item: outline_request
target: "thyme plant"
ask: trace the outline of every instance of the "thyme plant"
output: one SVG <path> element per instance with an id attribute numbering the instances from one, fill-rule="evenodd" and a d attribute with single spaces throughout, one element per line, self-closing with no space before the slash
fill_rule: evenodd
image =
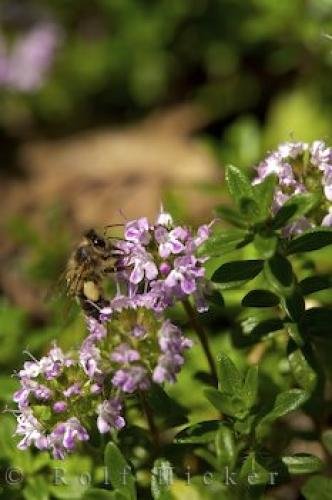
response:
<path id="1" fill-rule="evenodd" d="M 126 223 L 123 238 L 115 242 L 118 272 L 112 278 L 115 291 L 93 317 L 85 317 L 87 334 L 81 346 L 64 353 L 55 343 L 46 356 L 27 361 L 19 373 L 20 389 L 13 395 L 18 407 L 16 433 L 21 451 L 30 447 L 49 451 L 56 460 L 82 452 L 96 454 L 99 467 L 104 456 L 107 478 L 95 477 L 93 486 L 84 490 L 79 498 L 118 499 L 152 498 L 159 500 L 181 498 L 176 485 L 198 498 L 208 499 L 273 498 L 284 484 L 308 499 L 332 498 L 331 461 L 332 446 L 330 385 L 327 353 L 331 352 L 332 311 L 327 301 L 311 300 L 311 295 L 331 288 L 331 276 L 320 273 L 319 261 L 311 253 L 332 244 L 332 150 L 320 140 L 311 144 L 296 142 L 283 144 L 260 164 L 251 179 L 240 169 L 229 165 L 225 177 L 234 206 L 218 206 L 214 222 L 202 226 L 195 232 L 186 226 L 176 225 L 170 214 L 162 210 L 153 224 L 144 217 Z M 191 409 L 175 398 L 171 388 L 187 370 L 186 359 L 193 345 L 201 345 L 206 370 L 195 374 L 195 390 L 205 398 L 205 412 L 213 416 L 200 422 L 191 417 Z M 241 304 L 230 324 L 233 349 L 247 354 L 239 361 L 227 356 L 222 339 L 210 333 L 209 325 L 217 325 L 221 313 L 233 316 L 234 304 L 228 303 L 230 289 L 236 292 Z M 304 418 L 320 456 L 296 449 L 294 442 L 301 437 L 300 418 Z M 183 333 L 179 323 L 181 305 L 194 331 L 190 338 Z M 144 426 L 140 414 L 147 420 Z"/>

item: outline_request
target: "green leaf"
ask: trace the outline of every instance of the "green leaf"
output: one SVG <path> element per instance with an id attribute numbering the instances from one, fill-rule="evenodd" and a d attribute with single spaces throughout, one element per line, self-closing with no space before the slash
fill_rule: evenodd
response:
<path id="1" fill-rule="evenodd" d="M 219 388 L 220 392 L 228 394 L 240 394 L 242 389 L 242 382 L 243 384 L 242 376 L 235 365 L 229 357 L 224 353 L 220 353 L 218 356 L 218 361 L 217 368 L 218 374 Z"/>
<path id="2" fill-rule="evenodd" d="M 269 471 L 263 466 L 258 462 L 254 452 L 251 452 L 245 461 L 240 471 L 240 480 L 246 485 L 250 484 L 251 486 L 258 485 L 267 484 L 270 480 L 271 476 Z"/>
<path id="3" fill-rule="evenodd" d="M 289 362 L 292 373 L 296 381 L 303 389 L 309 393 L 312 393 L 316 385 L 317 381 L 317 376 L 315 370 L 313 370 L 301 349 L 293 347 L 293 351 L 291 346 L 295 344 L 290 343 L 290 351 L 288 357 Z"/>
<path id="4" fill-rule="evenodd" d="M 252 235 L 248 231 L 241 229 L 223 229 L 222 231 L 212 235 L 199 250 L 199 254 L 211 257 L 218 257 L 226 254 L 244 246 L 249 243 L 252 239 Z"/>
<path id="5" fill-rule="evenodd" d="M 328 429 L 322 433 L 322 441 L 325 447 L 328 451 L 331 456 L 332 456 L 332 429 Z"/>
<path id="6" fill-rule="evenodd" d="M 257 397 L 258 391 L 258 366 L 251 366 L 247 371 L 243 387 L 243 395 L 247 408 L 251 408 L 255 405 Z"/>
<path id="7" fill-rule="evenodd" d="M 172 494 L 169 489 L 169 487 L 172 483 L 174 479 L 173 476 L 173 469 L 170 462 L 162 458 L 155 461 L 152 471 L 151 480 L 151 490 L 152 496 L 154 500 L 171 500 L 174 498 Z"/>
<path id="8" fill-rule="evenodd" d="M 303 295 L 306 295 L 330 288 L 332 287 L 332 280 L 330 276 L 312 276 L 306 278 L 299 282 L 299 287 L 301 288 Z"/>
<path id="9" fill-rule="evenodd" d="M 331 500 L 332 496 L 332 479 L 323 476 L 317 475 L 309 478 L 302 488 L 301 491 L 304 496 L 306 500 Z"/>
<path id="10" fill-rule="evenodd" d="M 296 475 L 307 474 L 317 472 L 321 470 L 324 465 L 322 461 L 317 457 L 313 455 L 309 454 L 294 454 L 296 455 L 282 457 L 282 461 L 286 466 L 290 474 Z"/>
<path id="11" fill-rule="evenodd" d="M 114 489 L 116 489 L 129 500 L 136 500 L 136 496 L 135 479 L 131 472 L 131 469 L 123 455 L 117 446 L 113 442 L 109 442 L 106 446 L 105 451 L 105 466 L 107 469 L 107 473 Z"/>
<path id="12" fill-rule="evenodd" d="M 156 415 L 163 419 L 164 424 L 171 427 L 184 424 L 188 422 L 187 416 L 188 410 L 168 395 L 164 389 L 160 386 L 154 383 L 151 388 L 147 394 L 147 399 L 149 404 Z"/>
<path id="13" fill-rule="evenodd" d="M 319 197 L 317 194 L 305 193 L 293 196 L 279 209 L 272 222 L 272 228 L 277 229 L 281 228 L 292 221 L 299 218 L 303 216 L 313 209 L 319 202 Z"/>
<path id="14" fill-rule="evenodd" d="M 228 187 L 229 191 L 232 197 L 240 207 L 242 201 L 247 199 L 254 200 L 254 193 L 253 188 L 250 181 L 244 172 L 235 166 L 230 165 L 226 167 L 225 177 Z"/>
<path id="15" fill-rule="evenodd" d="M 260 208 L 258 204 L 254 199 L 250 198 L 242 198 L 239 203 L 241 213 L 250 221 L 253 222 L 259 222 L 260 220 Z"/>
<path id="16" fill-rule="evenodd" d="M 301 319 L 305 311 L 305 304 L 304 299 L 299 289 L 295 288 L 292 293 L 282 298 L 283 306 L 290 318 L 295 322 L 299 322 Z"/>
<path id="17" fill-rule="evenodd" d="M 302 234 L 289 242 L 287 248 L 287 254 L 293 254 L 303 252 L 308 252 L 320 249 L 324 247 L 332 244 L 332 230 L 328 228 L 321 228 L 317 229 L 313 229 Z"/>
<path id="18" fill-rule="evenodd" d="M 253 308 L 262 307 L 274 307 L 278 305 L 280 301 L 279 297 L 272 292 L 265 290 L 257 289 L 249 292 L 242 300 L 242 306 L 247 307 L 255 307 Z"/>
<path id="19" fill-rule="evenodd" d="M 308 335 L 315 337 L 321 337 L 330 336 L 331 331 L 332 317 L 332 309 L 321 307 L 317 307 L 306 310 L 304 314 L 301 324 L 304 329 Z"/>
<path id="20" fill-rule="evenodd" d="M 175 436 L 174 441 L 179 444 L 201 444 L 210 442 L 214 440 L 216 432 L 222 424 L 219 420 L 211 420 L 209 421 L 205 421 L 189 426 L 182 430 Z"/>
<path id="21" fill-rule="evenodd" d="M 277 395 L 273 409 L 268 415 L 269 420 L 272 416 L 273 420 L 289 413 L 293 411 L 299 407 L 308 399 L 308 395 L 306 392 L 299 389 L 292 389 L 281 393 Z"/>
<path id="22" fill-rule="evenodd" d="M 266 177 L 259 183 L 253 186 L 254 196 L 255 200 L 258 202 L 260 209 L 261 215 L 261 219 L 264 220 L 269 217 L 274 196 L 276 184 L 278 179 L 275 174 L 271 174 Z"/>
<path id="23" fill-rule="evenodd" d="M 235 261 L 229 262 L 224 264 L 215 271 L 212 277 L 212 281 L 219 283 L 226 283 L 242 281 L 246 281 L 250 280 L 254 278 L 263 270 L 264 260 L 243 260 L 241 261 Z"/>
<path id="24" fill-rule="evenodd" d="M 286 258 L 279 254 L 275 254 L 270 260 L 265 261 L 264 269 L 266 277 L 268 281 L 275 290 L 279 292 L 284 293 L 291 291 L 294 281 L 292 267 L 290 262 Z"/>
<path id="25" fill-rule="evenodd" d="M 220 428 L 216 434 L 215 439 L 216 452 L 219 466 L 220 469 L 224 469 L 225 466 L 229 467 L 231 471 L 235 465 L 237 455 L 236 448 L 233 431 L 228 427 L 224 425 L 220 427 Z"/>
<path id="26" fill-rule="evenodd" d="M 283 329 L 284 325 L 283 320 L 276 318 L 269 318 L 261 321 L 257 320 L 254 316 L 253 318 L 248 318 L 241 323 L 242 328 L 244 335 L 249 335 L 256 338 L 258 340 L 267 335 L 273 332 Z"/>
<path id="27" fill-rule="evenodd" d="M 246 408 L 241 396 L 237 396 L 230 394 L 222 393 L 218 390 L 214 388 L 208 388 L 204 390 L 204 394 L 213 406 L 218 410 L 224 414 L 241 419 L 245 417 L 248 413 L 248 409 Z"/>
<path id="28" fill-rule="evenodd" d="M 278 418 L 279 418 L 293 411 L 299 407 L 308 399 L 308 395 L 305 391 L 298 389 L 292 389 L 278 394 L 275 401 L 272 410 L 268 414 L 263 417 L 259 423 L 256 428 L 256 435 L 259 440 L 264 437 L 267 425 L 269 425 Z"/>
<path id="29" fill-rule="evenodd" d="M 237 227 L 245 229 L 248 225 L 247 221 L 245 219 L 240 212 L 235 210 L 230 207 L 229 207 L 223 205 L 216 207 L 216 214 L 226 221 Z"/>

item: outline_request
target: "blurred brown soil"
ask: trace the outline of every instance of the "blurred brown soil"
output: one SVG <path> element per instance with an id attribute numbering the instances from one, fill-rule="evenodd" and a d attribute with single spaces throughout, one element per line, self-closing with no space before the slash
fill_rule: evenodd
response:
<path id="1" fill-rule="evenodd" d="M 22 251 L 3 229 L 3 225 L 11 216 L 22 217 L 42 232 L 45 228 L 45 214 L 50 206 L 60 206 L 71 234 L 77 237 L 86 227 L 99 227 L 116 222 L 123 222 L 123 214 L 127 219 L 145 215 L 153 219 L 165 194 L 174 190 L 181 193 L 182 214 L 191 221 L 209 220 L 216 199 L 202 189 L 202 185 L 212 185 L 221 181 L 220 171 L 210 151 L 193 135 L 209 121 L 201 110 L 190 105 L 182 105 L 162 113 L 156 113 L 139 123 L 125 128 L 93 130 L 62 139 L 33 141 L 22 145 L 18 156 L 24 172 L 24 179 L 5 178 L 0 185 L 0 194 L 2 202 L 0 238 L 3 242 L 1 253 L 0 287 L 11 299 L 29 309 L 34 307 L 34 295 L 10 264 L 13 255 Z"/>

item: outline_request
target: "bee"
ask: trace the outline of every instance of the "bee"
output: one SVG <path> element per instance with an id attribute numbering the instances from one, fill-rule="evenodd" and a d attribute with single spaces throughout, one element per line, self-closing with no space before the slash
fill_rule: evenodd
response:
<path id="1" fill-rule="evenodd" d="M 100 236 L 93 228 L 85 232 L 81 242 L 73 252 L 68 262 L 65 274 L 65 279 L 67 287 L 67 294 L 72 297 L 76 298 L 85 312 L 90 315 L 97 317 L 99 309 L 105 305 L 106 301 L 103 294 L 102 282 L 104 277 L 111 272 L 115 272 L 113 264 L 114 256 L 112 246 L 108 240 Z"/>

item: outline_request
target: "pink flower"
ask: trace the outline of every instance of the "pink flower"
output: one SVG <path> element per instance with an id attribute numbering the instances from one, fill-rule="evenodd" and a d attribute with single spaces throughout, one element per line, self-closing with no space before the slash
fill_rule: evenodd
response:
<path id="1" fill-rule="evenodd" d="M 151 236 L 149 232 L 150 227 L 149 226 L 148 219 L 145 217 L 139 219 L 128 222 L 125 227 L 125 231 L 124 235 L 126 240 L 135 243 L 135 244 L 146 245 L 150 242 Z"/>
<path id="2" fill-rule="evenodd" d="M 168 258 L 172 254 L 178 254 L 182 252 L 185 247 L 183 243 L 187 236 L 187 232 L 182 228 L 178 227 L 169 231 L 164 227 L 161 226 L 156 228 L 154 232 L 154 236 L 159 246 L 158 250 L 159 254 L 162 258 Z"/>
<path id="3" fill-rule="evenodd" d="M 99 432 L 102 434 L 109 432 L 111 429 L 115 429 L 119 430 L 125 426 L 125 420 L 121 414 L 122 409 L 122 405 L 120 400 L 116 398 L 109 400 L 105 400 L 99 405 L 97 410 L 98 414 L 97 425 Z"/>

